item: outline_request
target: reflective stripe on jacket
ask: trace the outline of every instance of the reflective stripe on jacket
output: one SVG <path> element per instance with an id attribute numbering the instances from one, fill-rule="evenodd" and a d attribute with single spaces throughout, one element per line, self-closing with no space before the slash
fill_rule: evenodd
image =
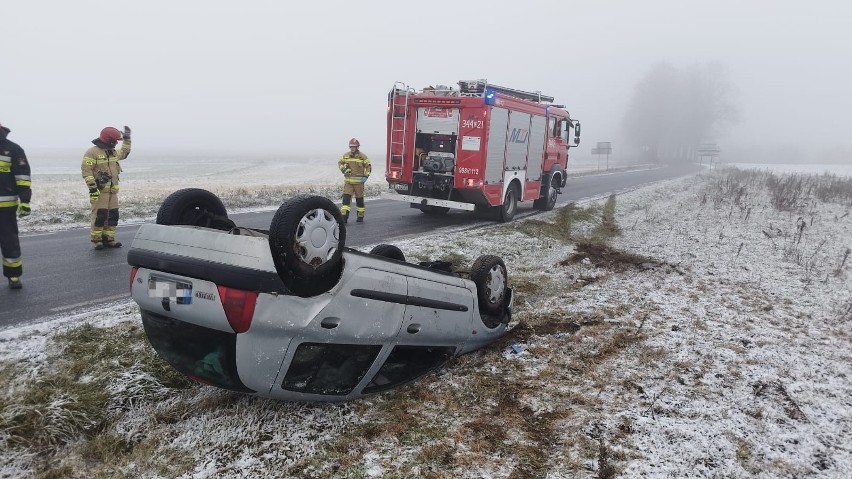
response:
<path id="1" fill-rule="evenodd" d="M 31 199 L 31 175 L 30 167 L 23 149 L 15 143 L 6 139 L 0 141 L 0 207 L 17 207 L 19 202 L 29 203 Z"/>
<path id="2" fill-rule="evenodd" d="M 338 164 L 340 171 L 344 173 L 346 183 L 361 183 L 361 177 L 369 177 L 371 173 L 371 165 L 368 157 L 359 151 L 353 154 L 349 150 L 339 159 Z M 347 175 L 347 168 L 349 172 Z"/>
<path id="3" fill-rule="evenodd" d="M 120 150 L 106 150 L 96 146 L 91 147 L 85 152 L 81 166 L 81 172 L 84 180 L 89 188 L 96 188 L 101 189 L 108 187 L 117 190 L 119 183 L 119 175 L 122 171 L 119 161 L 125 159 L 129 156 L 131 149 L 131 140 L 123 140 Z"/>

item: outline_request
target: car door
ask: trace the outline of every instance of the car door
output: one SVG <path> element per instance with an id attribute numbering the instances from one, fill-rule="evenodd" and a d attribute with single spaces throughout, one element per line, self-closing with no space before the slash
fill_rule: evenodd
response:
<path id="1" fill-rule="evenodd" d="M 361 393 L 369 394 L 393 388 L 414 380 L 442 365 L 455 354 L 459 347 L 472 332 L 472 321 L 474 294 L 464 287 L 435 280 L 408 276 L 408 295 L 403 319 L 396 343 L 383 360 L 381 365 L 369 379 Z"/>
<path id="2" fill-rule="evenodd" d="M 399 331 L 398 343 L 409 345 L 456 346 L 464 342 L 467 336 L 471 333 L 474 295 L 468 288 L 433 280 L 414 277 L 408 277 L 408 298 L 401 327 Z"/>
<path id="3" fill-rule="evenodd" d="M 407 285 L 405 276 L 363 266 L 347 277 L 330 302 L 308 321 L 293 330 L 294 334 L 283 362 L 276 388 L 280 388 L 283 394 L 346 396 L 364 377 L 386 345 L 391 345 L 396 341 L 405 308 Z"/>

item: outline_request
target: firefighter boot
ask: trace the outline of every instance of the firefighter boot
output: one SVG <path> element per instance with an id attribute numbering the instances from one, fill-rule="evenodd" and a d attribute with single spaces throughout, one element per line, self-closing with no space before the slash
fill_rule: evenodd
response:
<path id="1" fill-rule="evenodd" d="M 104 249 L 104 245 L 102 243 L 98 242 L 96 244 L 95 242 L 94 249 L 97 250 L 102 250 Z"/>
<path id="2" fill-rule="evenodd" d="M 359 197 L 361 198 L 356 197 L 356 206 L 357 222 L 362 224 L 364 220 L 365 210 L 364 197 Z"/>
<path id="3" fill-rule="evenodd" d="M 348 223 L 349 211 L 347 211 L 342 214 L 342 218 L 344 223 Z"/>
<path id="4" fill-rule="evenodd" d="M 22 283 L 19 277 L 10 277 L 8 278 L 9 288 L 14 290 L 23 288 L 22 287 Z"/>

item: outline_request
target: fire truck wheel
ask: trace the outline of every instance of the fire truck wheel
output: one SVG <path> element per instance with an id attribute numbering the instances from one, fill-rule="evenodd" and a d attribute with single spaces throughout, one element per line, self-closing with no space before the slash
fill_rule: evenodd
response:
<path id="1" fill-rule="evenodd" d="M 551 211 L 555 206 L 558 194 L 556 188 L 553 183 L 554 180 L 549 177 L 546 189 L 542 198 L 537 199 L 533 203 L 534 208 L 541 211 Z"/>
<path id="2" fill-rule="evenodd" d="M 508 222 L 513 219 L 517 211 L 518 194 L 517 193 L 516 188 L 513 183 L 507 188 L 503 203 L 503 205 L 496 208 L 499 208 L 498 217 L 499 221 L 504 222 Z"/>
<path id="3" fill-rule="evenodd" d="M 213 193 L 203 189 L 193 188 L 186 188 L 171 193 L 162 203 L 157 214 L 156 223 L 163 225 L 181 225 L 205 227 L 219 229 L 227 231 L 236 226 L 227 216 L 226 208 L 218 197 Z"/>
<path id="4" fill-rule="evenodd" d="M 380 244 L 371 249 L 369 254 L 383 257 L 403 262 L 406 262 L 405 257 L 403 252 L 397 247 L 393 245 L 387 244 Z"/>
<path id="5" fill-rule="evenodd" d="M 334 285 L 342 272 L 342 255 L 345 242 L 346 231 L 340 211 L 329 199 L 320 196 L 300 195 L 287 200 L 278 209 L 271 222 L 269 238 L 269 246 L 278 275 L 289 289 L 299 296 L 312 296 L 326 291 Z"/>
<path id="6" fill-rule="evenodd" d="M 471 268 L 470 279 L 476 284 L 479 309 L 483 315 L 502 317 L 504 311 L 507 294 L 508 280 L 506 267 L 502 259 L 493 255 L 484 255 L 477 258 Z M 496 325 L 488 327 L 496 327 Z"/>

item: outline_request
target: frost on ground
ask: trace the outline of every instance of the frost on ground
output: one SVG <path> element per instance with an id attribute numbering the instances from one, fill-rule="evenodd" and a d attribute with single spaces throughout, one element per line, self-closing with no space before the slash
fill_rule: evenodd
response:
<path id="1" fill-rule="evenodd" d="M 335 159 L 327 159 L 322 165 L 315 161 L 290 162 L 286 161 L 257 160 L 240 162 L 216 162 L 208 164 L 196 160 L 183 164 L 178 162 L 157 172 L 136 165 L 130 160 L 125 160 L 127 171 L 121 175 L 120 206 L 121 224 L 154 219 L 166 195 L 183 188 L 202 188 L 216 193 L 229 208 L 231 212 L 262 207 L 277 207 L 287 198 L 300 193 L 315 194 L 332 198 L 339 197 L 342 183 Z M 81 177 L 69 174 L 33 175 L 33 215 L 18 221 L 21 231 L 27 233 L 50 231 L 88 226 L 90 215 L 88 191 Z M 375 195 L 387 187 L 384 177 L 384 168 L 379 165 L 374 173 L 375 179 L 367 183 L 366 192 Z"/>
<path id="2" fill-rule="evenodd" d="M 847 179 L 821 190 L 832 181 L 735 170 L 662 183 L 620 195 L 616 199 L 571 206 L 518 223 L 408 240 L 397 244 L 412 261 L 446 259 L 467 267 L 482 253 L 504 257 L 517 298 L 512 330 L 502 342 L 463 357 L 401 389 L 345 404 L 292 404 L 248 397 L 190 383 L 172 372 L 147 346 L 133 302 L 77 315 L 61 324 L 44 324 L 0 333 L 0 379 L 8 387 L 0 401 L 0 477 L 114 477 L 429 477 L 433 478 L 704 477 L 852 477 L 852 256 L 852 189 Z"/>
<path id="3" fill-rule="evenodd" d="M 339 201 L 342 185 L 342 177 L 335 157 L 315 158 L 254 158 L 244 159 L 180 157 L 173 159 L 138 159 L 133 155 L 122 163 L 126 171 L 121 175 L 120 206 L 121 224 L 153 220 L 165 197 L 174 191 L 184 188 L 202 188 L 216 193 L 229 208 L 229 213 L 266 208 L 277 208 L 287 198 L 303 193 L 319 195 Z M 18 220 L 21 233 L 47 232 L 89 226 L 90 207 L 88 190 L 79 174 L 37 173 L 38 159 L 31 159 L 34 166 L 32 215 Z M 373 161 L 372 174 L 364 192 L 369 197 L 375 197 L 387 190 L 384 160 Z M 604 167 L 592 161 L 574 161 L 568 170 L 569 175 L 579 175 L 602 171 Z M 648 167 L 641 165 L 613 162 L 609 170 L 618 171 Z M 57 169 L 44 167 L 43 172 Z M 58 171 L 68 171 L 67 165 Z"/>

